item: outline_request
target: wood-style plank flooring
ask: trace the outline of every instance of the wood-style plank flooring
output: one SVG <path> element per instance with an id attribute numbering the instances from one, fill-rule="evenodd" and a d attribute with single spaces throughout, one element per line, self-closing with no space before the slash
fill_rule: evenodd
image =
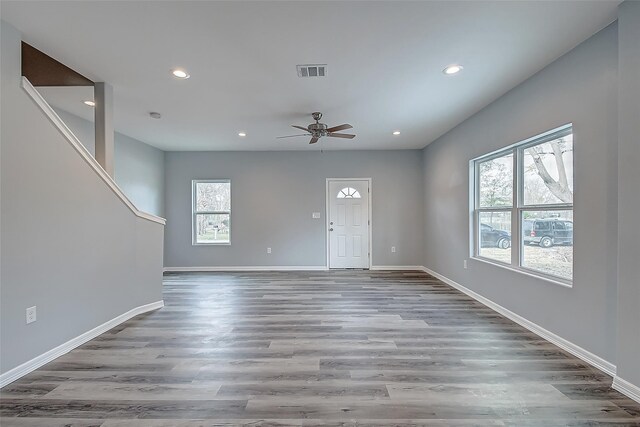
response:
<path id="1" fill-rule="evenodd" d="M 640 405 L 611 389 L 611 378 L 432 277 L 420 272 L 333 271 L 329 272 L 247 273 L 191 273 L 166 275 L 164 288 L 165 308 L 132 319 L 1 390 L 1 426 L 11 426 L 182 426 L 240 425 L 263 426 L 386 426 L 640 426 Z"/>

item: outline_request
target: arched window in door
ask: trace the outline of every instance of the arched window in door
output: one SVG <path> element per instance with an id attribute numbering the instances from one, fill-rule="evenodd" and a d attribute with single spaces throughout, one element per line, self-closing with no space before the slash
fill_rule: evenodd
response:
<path id="1" fill-rule="evenodd" d="M 341 199 L 344 198 L 357 199 L 361 198 L 361 196 L 359 192 L 355 189 L 350 187 L 345 187 L 338 192 L 337 198 Z"/>

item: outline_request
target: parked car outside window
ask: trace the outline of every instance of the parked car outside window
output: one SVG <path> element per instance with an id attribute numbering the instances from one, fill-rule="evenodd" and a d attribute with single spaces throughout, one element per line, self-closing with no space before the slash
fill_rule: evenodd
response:
<path id="1" fill-rule="evenodd" d="M 508 249 L 511 245 L 511 236 L 509 232 L 501 230 L 498 230 L 486 224 L 480 224 L 481 230 L 481 239 L 480 243 L 482 248 L 493 247 L 497 247 L 503 249 Z"/>
<path id="2" fill-rule="evenodd" d="M 527 219 L 523 221 L 523 240 L 525 244 L 531 245 L 536 244 L 542 247 L 547 248 L 557 245 L 573 245 L 573 222 L 568 220 L 557 218 L 547 218 L 543 219 Z"/>

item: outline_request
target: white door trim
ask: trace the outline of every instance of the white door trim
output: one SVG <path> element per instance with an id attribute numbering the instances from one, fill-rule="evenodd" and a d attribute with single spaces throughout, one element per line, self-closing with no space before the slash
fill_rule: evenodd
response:
<path id="1" fill-rule="evenodd" d="M 372 229 L 373 225 L 372 216 L 372 178 L 326 178 L 326 189 L 325 212 L 325 231 L 326 235 L 325 239 L 326 253 L 326 269 L 329 269 L 330 251 L 329 232 L 330 224 L 329 226 L 330 218 L 330 197 L 329 186 L 330 182 L 343 181 L 367 181 L 369 193 L 368 196 L 368 225 L 369 245 L 368 249 L 369 253 L 369 258 L 368 269 L 371 270 L 373 254 L 372 249 Z"/>

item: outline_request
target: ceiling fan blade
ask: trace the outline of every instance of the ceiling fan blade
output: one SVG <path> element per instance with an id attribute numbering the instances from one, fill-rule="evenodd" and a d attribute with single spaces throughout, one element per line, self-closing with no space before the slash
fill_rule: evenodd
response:
<path id="1" fill-rule="evenodd" d="M 312 137 L 309 143 L 310 144 L 314 144 L 318 142 L 319 138 L 317 137 Z"/>
<path id="2" fill-rule="evenodd" d="M 334 137 L 343 138 L 352 139 L 357 135 L 349 134 L 330 133 L 326 135 L 329 137 Z"/>
<path id="3" fill-rule="evenodd" d="M 292 127 L 303 130 L 303 131 L 308 132 L 308 129 L 307 128 L 295 125 L 292 125 Z"/>
<path id="4" fill-rule="evenodd" d="M 294 135 L 282 136 L 276 137 L 276 139 L 289 138 L 294 137 L 307 136 L 311 134 L 307 133 L 305 134 L 300 134 Z"/>
<path id="5" fill-rule="evenodd" d="M 327 129 L 327 130 L 329 133 L 339 131 L 353 128 L 352 125 L 348 124 L 343 124 L 341 125 L 335 126 Z"/>

